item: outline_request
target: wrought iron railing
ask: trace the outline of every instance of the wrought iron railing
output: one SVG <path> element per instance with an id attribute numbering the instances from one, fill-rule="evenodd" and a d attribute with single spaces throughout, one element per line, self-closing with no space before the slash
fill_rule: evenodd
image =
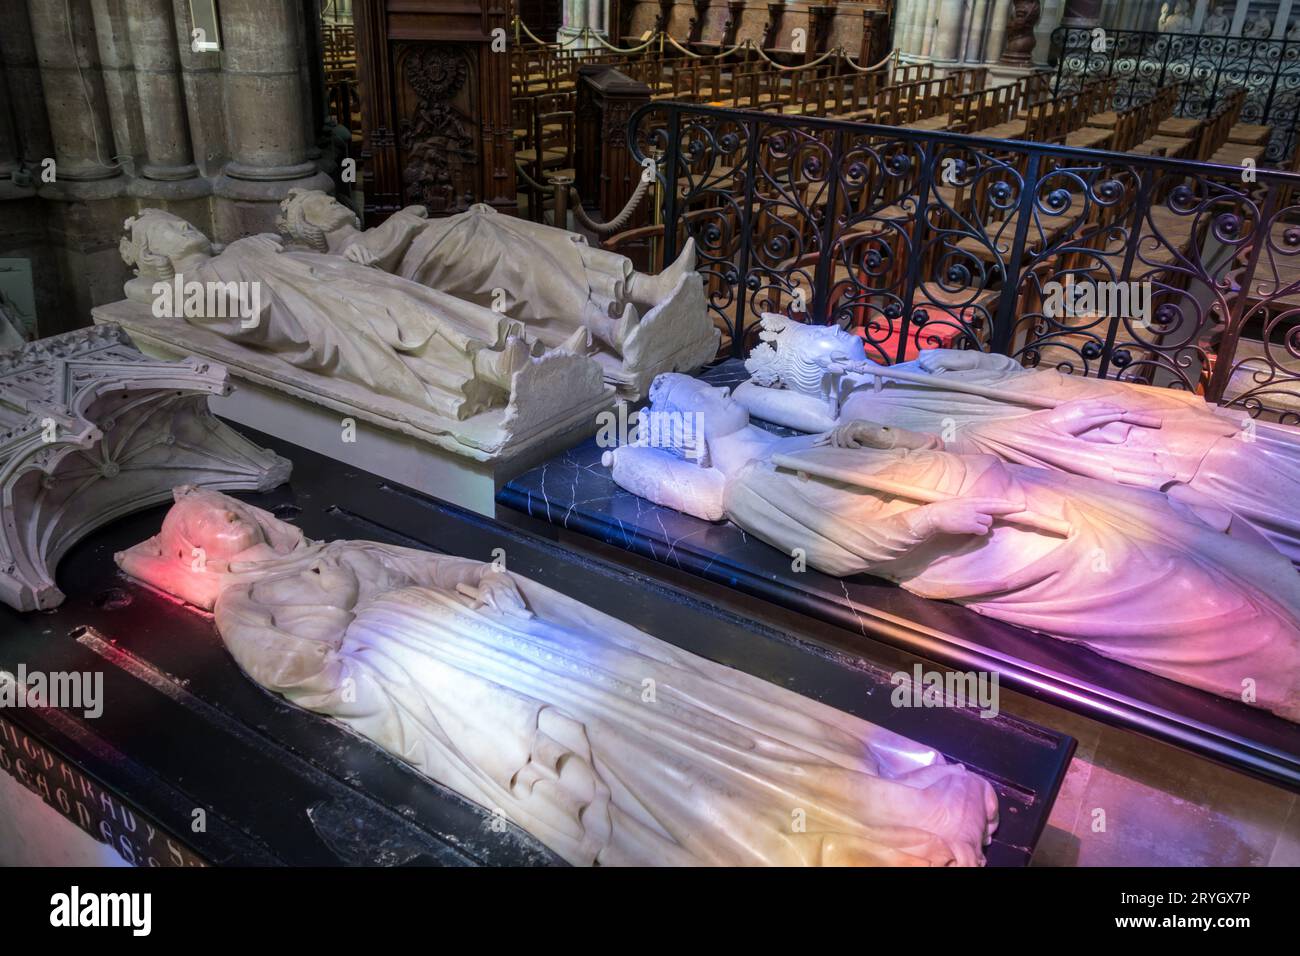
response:
<path id="1" fill-rule="evenodd" d="M 1300 420 L 1300 176 L 1035 144 L 671 102 L 647 105 L 629 119 L 637 159 L 651 159 L 663 184 L 663 261 L 674 259 L 687 237 L 694 237 L 712 311 L 733 355 L 747 355 L 763 311 L 858 328 L 873 359 L 893 364 L 929 347 L 974 348 L 1012 355 L 1028 365 L 1050 365 L 1076 373 L 1200 391 L 1209 400 Z M 1093 292 L 1090 308 L 1078 298 L 1062 309 L 1062 293 Z"/>
<path id="2" fill-rule="evenodd" d="M 1181 117 L 1206 118 L 1236 87 L 1247 90 L 1240 122 L 1274 126 L 1265 158 L 1272 165 L 1282 167 L 1292 155 L 1300 130 L 1300 41 L 1111 30 L 1099 34 L 1089 29 L 1057 28 L 1052 35 L 1053 50 L 1058 51 L 1056 92 L 1072 92 L 1088 81 L 1110 76 L 1117 79 L 1114 106 L 1119 109 L 1148 101 L 1157 90 L 1174 83 L 1184 82 L 1176 112 Z"/>

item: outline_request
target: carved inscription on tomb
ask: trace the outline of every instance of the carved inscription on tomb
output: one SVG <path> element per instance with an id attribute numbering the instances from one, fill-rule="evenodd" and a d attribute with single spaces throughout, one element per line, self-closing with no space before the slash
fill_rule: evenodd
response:
<path id="1" fill-rule="evenodd" d="M 76 766 L 10 721 L 0 716 L 0 770 L 8 774 L 70 822 L 98 841 L 112 848 L 130 865 L 152 867 L 187 867 L 207 865 L 198 855 L 178 841 L 154 820 L 84 773 Z"/>

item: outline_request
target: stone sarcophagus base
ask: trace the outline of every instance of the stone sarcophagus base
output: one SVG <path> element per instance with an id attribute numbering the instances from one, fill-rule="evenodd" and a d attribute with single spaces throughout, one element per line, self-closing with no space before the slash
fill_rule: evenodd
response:
<path id="1" fill-rule="evenodd" d="M 333 459 L 490 516 L 495 513 L 495 492 L 514 476 L 596 432 L 599 413 L 614 406 L 614 390 L 603 382 L 601 368 L 593 359 L 557 349 L 532 358 L 513 374 L 509 403 L 457 420 L 400 399 L 377 395 L 355 383 L 295 368 L 273 353 L 247 348 L 181 319 L 154 318 L 147 306 L 126 300 L 93 309 L 94 322 L 120 324 L 147 353 L 167 360 L 189 356 L 226 365 L 239 388 L 213 403 L 213 410 L 222 417 L 297 443 Z"/>

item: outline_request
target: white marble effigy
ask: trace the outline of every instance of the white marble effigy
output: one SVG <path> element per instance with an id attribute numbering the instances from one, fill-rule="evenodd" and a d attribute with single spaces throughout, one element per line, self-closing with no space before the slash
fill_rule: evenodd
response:
<path id="1" fill-rule="evenodd" d="M 596 431 L 599 413 L 613 406 L 615 396 L 597 360 L 583 353 L 590 335 L 582 328 L 552 348 L 530 335 L 523 324 L 504 314 L 338 255 L 290 249 L 272 234 L 239 239 L 220 250 L 188 222 L 159 210 L 146 210 L 129 221 L 121 252 L 138 276 L 126 284 L 127 299 L 91 310 L 96 322 L 119 324 L 148 353 L 169 358 L 191 355 L 226 366 L 240 388 L 217 408 L 220 414 L 378 475 L 490 514 L 496 487 L 519 471 Z"/>
<path id="2" fill-rule="evenodd" d="M 923 597 L 957 602 L 981 614 L 1085 646 L 1130 665 L 1300 721 L 1300 575 L 1256 528 L 1213 503 L 1000 459 L 984 450 L 956 451 L 938 435 L 879 421 L 847 418 L 828 434 L 782 437 L 751 425 L 748 410 L 724 390 L 685 376 L 664 374 L 653 385 L 649 415 L 665 422 L 657 431 L 667 442 L 623 445 L 603 456 L 616 484 L 643 498 L 709 520 L 726 519 L 812 568 L 841 578 L 869 572 Z M 691 443 L 675 441 L 684 429 L 671 423 L 690 424 Z"/>
<path id="3" fill-rule="evenodd" d="M 763 680 L 681 650 L 609 615 L 490 563 L 365 541 L 311 541 L 299 529 L 227 496 L 181 487 L 158 535 L 116 556 L 127 574 L 213 613 L 214 626 L 237 663 L 254 681 L 302 708 L 334 718 L 405 761 L 420 773 L 521 826 L 573 865 L 980 865 L 999 816 L 996 794 L 988 782 L 921 744 Z"/>
<path id="4" fill-rule="evenodd" d="M 526 326 L 528 333 L 551 349 L 572 340 L 577 330 L 589 335 L 582 351 L 600 364 L 607 382 L 618 389 L 620 397 L 635 401 L 643 396 L 656 375 L 666 372 L 692 373 L 717 356 L 720 335 L 706 306 L 703 277 L 695 268 L 695 242 L 689 239 L 677 260 L 657 276 L 636 271 L 629 257 L 589 245 L 582 235 L 503 214 L 482 203 L 454 216 L 430 220 L 421 205 L 400 210 L 380 225 L 363 231 L 353 211 L 322 191 L 294 189 L 282 203 L 281 232 L 305 249 L 338 255 L 481 306 L 495 308 Z"/>

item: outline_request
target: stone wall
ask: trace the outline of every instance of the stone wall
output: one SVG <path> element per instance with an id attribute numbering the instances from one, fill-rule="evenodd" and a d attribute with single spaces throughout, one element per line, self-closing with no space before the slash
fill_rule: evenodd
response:
<path id="1" fill-rule="evenodd" d="M 1068 0 L 898 0 L 893 39 L 907 61 L 929 61 L 947 67 L 988 65 L 995 68 L 994 73 L 1021 71 L 1047 65 L 1050 51 L 1050 33 L 1061 23 Z"/>
<path id="2" fill-rule="evenodd" d="M 189 0 L 0 0 L 0 251 L 0 258 L 30 259 L 36 288 L 37 332 L 44 336 L 89 324 L 89 307 L 118 299 L 128 272 L 117 251 L 125 219 L 143 207 L 158 206 L 185 217 L 220 243 L 272 229 L 279 200 L 294 186 L 332 189 L 331 179 L 318 170 L 317 136 L 323 125 L 323 104 L 317 102 L 310 73 L 315 36 L 313 0 L 220 0 L 220 51 L 194 50 Z"/>

